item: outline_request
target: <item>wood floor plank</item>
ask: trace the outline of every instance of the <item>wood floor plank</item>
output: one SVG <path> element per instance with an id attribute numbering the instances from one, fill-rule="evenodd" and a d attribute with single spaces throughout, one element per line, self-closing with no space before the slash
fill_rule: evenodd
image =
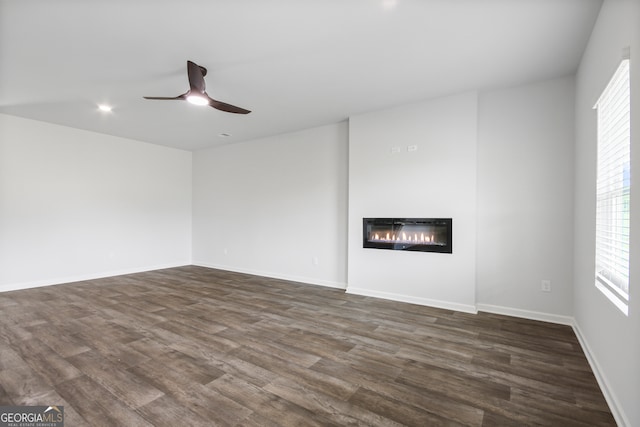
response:
<path id="1" fill-rule="evenodd" d="M 213 381 L 209 386 L 252 411 L 251 415 L 244 420 L 241 425 L 276 426 L 327 426 L 329 421 L 316 413 L 278 396 L 258 386 L 231 375 L 226 375 Z"/>
<path id="2" fill-rule="evenodd" d="M 544 393 L 533 393 L 513 387 L 511 401 L 532 408 L 549 413 L 564 419 L 563 423 L 568 426 L 573 422 L 585 425 L 605 425 L 610 419 L 610 414 L 603 410 L 582 408 L 578 411 L 575 410 L 578 405 L 557 399 Z"/>
<path id="3" fill-rule="evenodd" d="M 154 426 L 159 427 L 171 427 L 185 425 L 185 420 L 188 420 L 189 427 L 209 427 L 214 425 L 211 420 L 207 419 L 192 411 L 184 405 L 169 396 L 165 395 L 148 403 L 137 410 L 138 413 Z"/>
<path id="4" fill-rule="evenodd" d="M 194 266 L 180 267 L 25 290 L 0 293 L 0 405 L 64 405 L 69 425 L 136 425 L 300 426 L 357 425 L 380 426 L 408 425 L 522 426 L 526 425 L 613 426 L 615 422 L 578 341 L 571 327 L 486 313 L 470 314 L 349 294 L 337 289 Z"/>
<path id="5" fill-rule="evenodd" d="M 51 385 L 44 379 L 24 361 L 20 366 L 16 366 L 0 371 L 0 383 L 8 399 L 15 402 L 20 401 L 23 396 L 27 396 L 38 395 L 52 390 Z"/>
<path id="6" fill-rule="evenodd" d="M 365 407 L 348 403 L 348 401 L 342 400 L 312 389 L 307 385 L 286 379 L 278 379 L 265 387 L 266 390 L 300 406 L 314 413 L 319 414 L 330 422 L 339 425 L 395 426 L 399 426 L 404 425 L 371 411 Z"/>
<path id="7" fill-rule="evenodd" d="M 62 357 L 68 357 L 89 351 L 91 349 L 85 343 L 74 335 L 68 333 L 65 327 L 61 325 L 46 324 L 30 327 L 29 328 L 33 336 L 41 341 Z"/>
<path id="8" fill-rule="evenodd" d="M 201 385 L 206 384 L 223 375 L 223 371 L 210 365 L 205 362 L 174 350 L 161 356 L 127 369 L 128 372 L 141 379 L 146 383 L 167 394 L 177 394 L 189 389 L 199 384 Z"/>
<path id="9" fill-rule="evenodd" d="M 145 382 L 138 376 L 132 375 L 121 367 L 111 362 L 94 351 L 89 351 L 67 358 L 67 360 L 79 369 L 86 376 L 90 378 L 116 396 L 127 405 L 134 409 L 150 402 L 158 398 L 164 394 L 161 391 Z"/>
<path id="10" fill-rule="evenodd" d="M 19 367 L 25 365 L 24 361 L 18 351 L 13 348 L 8 347 L 0 348 L 0 371 L 9 370 L 15 367 Z"/>
<path id="11" fill-rule="evenodd" d="M 439 426 L 448 426 L 479 425 L 479 420 L 464 424 L 458 422 L 450 418 L 445 418 L 427 411 L 411 406 L 405 404 L 397 399 L 382 395 L 373 391 L 361 388 L 349 398 L 349 402 L 359 407 L 366 409 L 383 417 L 400 423 L 404 425 Z M 396 410 L 400 406 L 404 407 L 402 411 Z"/>
<path id="12" fill-rule="evenodd" d="M 252 414 L 253 411 L 225 395 L 215 388 L 196 383 L 189 387 L 169 393 L 168 395 L 178 403 L 188 409 L 205 419 L 210 421 L 211 425 L 220 426 L 225 425 L 232 426 L 236 425 Z"/>
<path id="13" fill-rule="evenodd" d="M 279 358 L 269 354 L 263 353 L 248 348 L 245 348 L 232 352 L 232 355 L 277 374 L 279 378 L 287 378 L 316 390 L 322 390 L 322 392 L 340 399 L 346 399 L 355 392 L 357 386 L 332 375 L 327 375 L 317 371 L 307 369 L 294 363 Z"/>
<path id="14" fill-rule="evenodd" d="M 468 402 L 475 402 L 490 399 L 493 401 L 508 401 L 510 398 L 510 387 L 496 382 L 489 376 L 481 378 L 466 372 L 456 371 L 422 363 L 417 362 L 408 367 L 402 372 L 398 378 L 398 382 L 425 388 L 449 395 L 453 398 L 458 398 L 469 399 Z"/>
<path id="15" fill-rule="evenodd" d="M 9 395 L 1 383 L 0 384 L 0 406 L 12 406 L 16 404 L 14 401 Z"/>
<path id="16" fill-rule="evenodd" d="M 25 361 L 28 366 L 49 384 L 53 386 L 62 382 L 81 376 L 83 374 L 79 370 L 65 359 L 60 356 L 55 352 L 50 350 L 29 351 L 35 347 L 32 345 L 25 348 L 20 348 L 20 357 Z M 33 342 L 38 340 L 29 340 Z"/>
<path id="17" fill-rule="evenodd" d="M 229 328 L 217 334 L 243 346 L 266 352 L 284 360 L 295 360 L 295 363 L 306 368 L 310 367 L 320 359 L 320 356 L 315 355 L 308 352 L 292 346 L 278 340 L 266 341 L 257 337 L 253 337 L 241 331 Z"/>

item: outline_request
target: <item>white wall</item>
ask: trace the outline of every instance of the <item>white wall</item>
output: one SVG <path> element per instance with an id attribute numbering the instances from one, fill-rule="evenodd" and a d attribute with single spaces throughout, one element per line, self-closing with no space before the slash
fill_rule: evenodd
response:
<path id="1" fill-rule="evenodd" d="M 638 32 L 640 21 L 640 7 L 637 1 L 625 0 L 605 0 L 576 77 L 575 205 L 574 260 L 574 309 L 578 332 L 613 412 L 620 425 L 640 426 L 640 298 L 640 197 L 640 155 L 637 150 L 640 145 L 640 72 L 640 38 Z M 592 108 L 621 60 L 622 49 L 626 46 L 631 46 L 632 128 L 631 239 L 631 272 L 629 316 L 623 314 L 594 286 L 596 151 L 596 113 Z"/>
<path id="2" fill-rule="evenodd" d="M 189 264 L 191 256 L 191 153 L 6 115 L 0 115 L 0 291 L 145 270 L 161 267 Z"/>
<path id="3" fill-rule="evenodd" d="M 193 256 L 195 264 L 342 288 L 346 288 L 347 144 L 347 123 L 339 123 L 298 132 L 205 150 L 194 153 Z"/>
<path id="4" fill-rule="evenodd" d="M 478 138 L 478 236 L 477 263 L 477 297 L 478 309 L 568 323 L 572 314 L 573 178 L 574 107 L 574 81 L 572 76 L 533 84 L 481 93 L 479 99 Z M 552 293 L 541 292 L 542 279 L 551 281 Z"/>
<path id="5" fill-rule="evenodd" d="M 341 287 L 349 286 L 349 292 L 469 311 L 482 310 L 571 324 L 573 294 L 572 289 L 574 79 L 569 77 L 487 92 L 457 95 L 351 117 L 348 137 L 345 123 L 197 152 L 194 157 L 194 262 L 201 265 Z M 454 255 L 387 251 L 362 248 L 362 217 L 426 216 L 454 218 Z M 269 240 L 271 230 L 285 228 L 288 223 L 301 228 L 301 218 L 320 224 L 317 246 L 301 241 L 298 232 Z M 345 249 L 347 192 L 349 209 L 349 257 Z M 552 293 L 541 293 L 540 280 L 551 279 Z M 418 151 L 407 152 L 408 145 L 417 145 Z M 399 154 L 391 154 L 392 146 L 402 149 Z M 261 215 L 255 223 L 250 217 L 257 212 Z M 349 162 L 349 180 L 347 184 L 347 157 Z"/>
<path id="6" fill-rule="evenodd" d="M 349 292 L 473 312 L 475 308 L 476 198 L 476 155 L 477 93 L 472 92 L 352 117 L 349 124 L 349 265 L 348 275 Z M 453 254 L 396 251 L 362 248 L 362 221 L 363 217 L 433 217 L 453 218 Z M 417 151 L 407 151 L 409 145 L 417 145 Z M 392 154 L 392 147 L 400 147 L 400 153 Z"/>

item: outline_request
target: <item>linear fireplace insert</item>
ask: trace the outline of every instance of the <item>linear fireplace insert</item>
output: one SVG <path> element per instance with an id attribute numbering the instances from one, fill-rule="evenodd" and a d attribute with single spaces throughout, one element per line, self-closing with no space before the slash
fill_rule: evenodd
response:
<path id="1" fill-rule="evenodd" d="M 363 218 L 363 248 L 368 248 L 447 253 L 452 253 L 452 218 Z"/>

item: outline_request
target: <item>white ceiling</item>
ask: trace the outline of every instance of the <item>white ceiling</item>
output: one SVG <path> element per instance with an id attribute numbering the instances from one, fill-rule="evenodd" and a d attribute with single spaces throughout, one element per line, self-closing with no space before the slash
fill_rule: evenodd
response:
<path id="1" fill-rule="evenodd" d="M 507 86 L 572 74 L 576 69 L 599 10 L 602 0 L 380 0 L 0 0 L 0 112 L 188 150 L 268 136 L 341 121 L 352 115 L 456 92 Z M 188 90 L 186 64 L 189 59 L 207 68 L 207 92 L 215 99 L 252 110 L 250 115 L 235 115 L 183 102 L 143 100 L 143 96 L 176 96 Z M 113 112 L 104 114 L 96 108 L 101 102 L 113 105 Z"/>

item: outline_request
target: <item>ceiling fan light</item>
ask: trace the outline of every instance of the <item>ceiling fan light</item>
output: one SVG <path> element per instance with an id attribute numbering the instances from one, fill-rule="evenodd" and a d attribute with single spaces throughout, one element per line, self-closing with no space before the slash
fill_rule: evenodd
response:
<path id="1" fill-rule="evenodd" d="M 203 106 L 208 105 L 209 105 L 209 100 L 205 97 L 201 95 L 190 95 L 185 99 L 189 102 L 195 105 Z"/>

